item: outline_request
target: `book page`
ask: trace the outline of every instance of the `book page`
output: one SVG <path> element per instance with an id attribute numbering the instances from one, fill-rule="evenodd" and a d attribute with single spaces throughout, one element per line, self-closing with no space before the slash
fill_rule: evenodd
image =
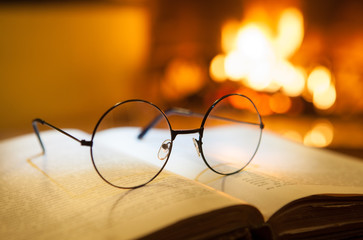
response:
<path id="1" fill-rule="evenodd" d="M 316 194 L 363 194 L 363 162 L 354 158 L 325 150 L 310 148 L 279 137 L 268 131 L 264 131 L 259 149 L 254 159 L 242 172 L 228 176 L 218 175 L 210 170 L 198 155 L 193 144 L 192 137 L 198 138 L 198 134 L 180 135 L 174 140 L 172 152 L 166 169 L 173 172 L 205 184 L 251 204 L 257 207 L 262 213 L 266 220 L 275 212 L 288 203 L 299 198 Z M 235 133 L 234 128 L 224 127 L 214 131 L 229 134 L 232 139 Z M 112 138 L 112 132 L 116 129 L 104 134 Z M 138 130 L 134 129 L 130 132 Z"/>
<path id="2" fill-rule="evenodd" d="M 310 148 L 287 140 L 279 137 L 269 132 L 265 131 L 260 148 L 255 158 L 247 168 L 242 172 L 235 175 L 229 176 L 224 179 L 211 182 L 207 185 L 213 186 L 218 189 L 223 189 L 227 193 L 238 198 L 242 198 L 258 207 L 267 220 L 271 215 L 283 206 L 292 201 L 302 197 L 317 194 L 363 194 L 363 161 L 336 153 L 325 150 Z M 238 191 L 243 186 L 246 191 Z"/>
<path id="3" fill-rule="evenodd" d="M 242 172 L 229 176 L 220 176 L 215 174 L 206 168 L 193 178 L 191 175 L 189 177 L 204 183 L 237 198 L 242 199 L 255 206 L 261 211 L 266 221 L 275 212 L 288 203 L 299 198 L 315 194 L 363 194 L 363 162 L 354 158 L 335 153 L 325 150 L 310 148 L 281 138 L 267 131 L 264 131 L 259 149 L 255 157 L 252 161 Z M 187 141 L 181 140 L 181 145 L 187 145 Z M 182 160 L 178 158 L 176 161 L 188 161 L 185 157 Z M 231 131 L 231 137 L 233 137 L 233 131 Z M 226 131 L 226 129 L 221 129 L 221 131 Z M 175 168 L 175 172 L 180 172 Z"/>
<path id="4" fill-rule="evenodd" d="M 221 195 L 218 191 L 185 178 L 177 176 L 166 171 L 162 173 L 151 183 L 143 187 L 132 190 L 124 190 L 113 187 L 104 182 L 97 174 L 93 167 L 90 156 L 90 149 L 54 131 L 41 132 L 47 155 L 42 155 L 40 145 L 34 134 L 24 136 L 0 142 L 0 205 L 0 239 L 89 239 L 112 238 L 125 239 L 136 238 L 152 232 L 186 218 L 220 208 L 235 205 L 241 201 Z M 81 138 L 89 139 L 89 136 L 77 131 L 72 131 L 74 135 Z"/>

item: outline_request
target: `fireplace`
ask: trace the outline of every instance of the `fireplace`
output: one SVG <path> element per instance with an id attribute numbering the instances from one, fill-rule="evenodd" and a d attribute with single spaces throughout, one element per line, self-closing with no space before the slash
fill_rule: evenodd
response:
<path id="1" fill-rule="evenodd" d="M 175 105 L 195 105 L 194 103 L 209 104 L 211 100 L 228 92 L 241 92 L 251 97 L 256 103 L 267 122 L 267 126 L 294 140 L 316 147 L 332 147 L 363 148 L 363 130 L 360 123 L 363 112 L 363 100 L 361 96 L 363 92 L 363 31 L 361 27 L 363 23 L 363 3 L 356 1 L 241 1 L 232 0 L 224 1 L 174 1 L 160 0 L 152 3 L 151 45 L 145 83 L 149 84 L 148 93 L 156 99 Z M 345 130 L 356 136 L 357 142 L 353 144 Z"/>
<path id="2" fill-rule="evenodd" d="M 164 109 L 173 106 L 185 107 L 204 112 L 213 101 L 226 93 L 239 92 L 251 97 L 256 104 L 266 124 L 266 128 L 306 145 L 356 151 L 363 149 L 363 127 L 361 123 L 363 114 L 363 29 L 363 2 L 354 0 L 341 1 L 335 0 L 308 1 L 296 0 L 268 1 L 264 0 L 185 0 L 181 1 L 159 0 L 121 1 L 86 2 L 81 1 L 51 2 L 35 1 L 27 2 L 19 1 L 2 3 L 0 27 L 4 33 L 1 39 L 0 78 L 2 82 L 0 107 L 10 116 L 2 118 L 0 122 L 1 138 L 30 131 L 29 122 L 35 115 L 44 117 L 50 121 L 59 121 L 60 125 L 79 128 L 86 131 L 92 128 L 100 113 L 116 102 L 132 98 L 140 98 L 152 101 Z"/>

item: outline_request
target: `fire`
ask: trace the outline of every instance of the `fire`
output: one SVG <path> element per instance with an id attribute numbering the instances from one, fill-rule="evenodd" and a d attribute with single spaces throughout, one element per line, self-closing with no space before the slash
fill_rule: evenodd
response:
<path id="1" fill-rule="evenodd" d="M 264 29 L 264 28 L 256 24 L 250 23 L 240 29 L 236 36 L 236 45 L 235 49 L 228 53 L 227 53 L 224 66 L 227 77 L 232 80 L 239 81 L 243 81 L 244 84 L 256 90 L 263 90 L 271 84 L 272 79 L 273 67 L 276 61 L 276 60 L 268 33 Z"/>
<path id="2" fill-rule="evenodd" d="M 307 82 L 307 86 L 308 90 L 313 97 L 313 101 L 314 105 L 320 109 L 327 109 L 331 107 L 334 103 L 336 99 L 336 92 L 334 84 L 332 81 L 332 77 L 330 72 L 326 67 L 318 66 L 311 72 L 308 78 Z"/>
<path id="3" fill-rule="evenodd" d="M 300 11 L 294 8 L 291 8 L 284 11 L 281 15 L 280 20 L 278 24 L 278 34 L 275 40 L 276 46 L 280 55 L 285 59 L 291 57 L 300 46 L 301 46 L 304 34 L 304 28 L 303 17 Z"/>
<path id="4" fill-rule="evenodd" d="M 312 73 L 308 76 L 307 71 L 302 67 L 293 64 L 290 59 L 300 47 L 303 41 L 304 35 L 304 21 L 302 13 L 297 8 L 290 8 L 283 10 L 278 19 L 277 29 L 273 29 L 266 24 L 248 19 L 241 23 L 234 21 L 226 23 L 222 29 L 222 48 L 225 53 L 219 54 L 212 59 L 210 66 L 210 77 L 217 82 L 222 82 L 228 80 L 239 82 L 243 85 L 256 91 L 271 93 L 281 92 L 289 97 L 306 96 L 305 92 L 308 91 L 308 100 L 312 100 L 315 107 L 321 109 L 328 109 L 333 105 L 336 99 L 335 87 L 331 80 L 332 79 L 330 71 L 326 67 L 322 73 L 319 69 L 314 69 Z M 280 108 L 275 110 L 276 113 L 283 113 Z M 247 14 L 252 19 L 256 19 L 250 15 Z M 323 79 L 318 79 L 323 75 Z"/>
<path id="5" fill-rule="evenodd" d="M 225 56 L 221 54 L 220 54 L 216 56 L 215 56 L 211 62 L 210 67 L 210 76 L 217 82 L 221 82 L 228 78 L 226 74 L 224 65 L 225 61 Z"/>

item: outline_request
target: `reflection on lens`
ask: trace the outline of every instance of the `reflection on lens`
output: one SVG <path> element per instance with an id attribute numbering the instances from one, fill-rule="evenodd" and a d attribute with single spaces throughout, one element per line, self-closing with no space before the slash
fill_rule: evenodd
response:
<path id="1" fill-rule="evenodd" d="M 217 103 L 210 112 L 204 124 L 202 151 L 203 156 L 207 164 L 216 172 L 222 174 L 231 174 L 242 170 L 253 158 L 259 146 L 262 130 L 261 118 L 252 102 L 247 97 L 236 94 L 226 97 Z"/>
<path id="2" fill-rule="evenodd" d="M 159 174 L 169 158 L 170 153 L 170 149 L 164 149 L 163 159 L 160 159 L 159 147 L 171 138 L 170 126 L 168 121 L 159 109 L 150 103 L 139 100 L 131 100 L 118 105 L 110 110 L 100 121 L 98 126 L 95 131 L 93 137 L 92 158 L 96 169 L 102 178 L 112 185 L 123 188 L 134 188 L 146 184 Z M 152 122 L 156 123 L 146 133 L 140 140 L 138 137 L 143 129 Z M 167 146 L 171 148 L 171 143 Z"/>

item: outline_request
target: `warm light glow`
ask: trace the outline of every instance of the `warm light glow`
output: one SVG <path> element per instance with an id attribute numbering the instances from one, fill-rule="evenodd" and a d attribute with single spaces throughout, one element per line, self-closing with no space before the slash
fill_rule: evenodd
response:
<path id="1" fill-rule="evenodd" d="M 266 28 L 261 27 L 260 25 L 254 24 L 248 24 L 239 30 L 237 37 L 237 50 L 239 54 L 250 60 L 259 60 L 269 58 L 274 58 L 274 54 L 272 48 L 270 37 L 268 36 Z"/>
<path id="2" fill-rule="evenodd" d="M 328 109 L 334 105 L 336 98 L 336 93 L 335 86 L 331 84 L 325 91 L 318 91 L 314 92 L 313 98 L 313 102 L 314 106 L 320 109 L 324 110 Z"/>
<path id="3" fill-rule="evenodd" d="M 321 66 L 317 66 L 319 67 L 314 68 L 312 72 L 310 74 L 307 81 L 307 85 L 308 91 L 312 94 L 324 92 L 328 89 L 331 83 L 331 75 L 330 70 L 325 67 Z"/>
<path id="4" fill-rule="evenodd" d="M 243 24 L 235 21 L 230 21 L 223 26 L 222 33 L 222 48 L 224 53 L 216 56 L 212 61 L 210 67 L 210 77 L 217 82 L 229 80 L 240 82 L 244 86 L 256 91 L 273 93 L 280 92 L 286 95 L 290 105 L 292 104 L 288 97 L 296 97 L 304 94 L 304 98 L 312 102 L 316 108 L 324 110 L 332 107 L 336 100 L 336 90 L 332 80 L 332 74 L 328 68 L 321 66 L 317 66 L 310 74 L 308 78 L 306 72 L 303 68 L 293 64 L 290 59 L 293 55 L 301 46 L 304 36 L 304 21 L 302 13 L 297 8 L 290 8 L 283 10 L 277 23 L 277 29 L 272 29 L 261 22 L 267 23 L 267 19 L 255 18 L 259 15 L 253 14 L 253 9 L 246 15 L 250 19 L 244 19 Z M 276 104 L 276 99 L 282 97 L 276 94 L 275 100 L 272 96 L 269 110 L 278 113 L 286 112 L 290 107 L 285 100 L 286 105 Z M 275 37 L 270 33 L 276 32 Z"/>
<path id="5" fill-rule="evenodd" d="M 197 92 L 203 86 L 205 82 L 204 73 L 201 66 L 195 62 L 188 61 L 181 59 L 175 59 L 168 64 L 165 74 L 165 78 L 162 84 L 163 92 L 167 98 L 172 99 L 177 99 L 182 98 L 190 94 Z"/>
<path id="6" fill-rule="evenodd" d="M 225 61 L 225 72 L 229 79 L 237 81 L 240 80 L 248 86 L 256 90 L 263 90 L 271 84 L 275 57 L 273 51 L 273 49 L 266 32 L 262 27 L 255 24 L 248 24 L 239 30 L 237 37 L 237 49 L 228 54 Z"/>
<path id="7" fill-rule="evenodd" d="M 246 76 L 247 66 L 248 63 L 245 60 L 242 56 L 237 53 L 239 52 L 232 52 L 226 56 L 225 61 L 225 65 L 224 65 L 226 74 L 230 80 L 240 80 L 244 77 Z"/>
<path id="8" fill-rule="evenodd" d="M 214 81 L 215 80 L 217 82 L 221 82 L 226 80 L 227 78 L 226 71 L 225 73 L 225 68 L 224 63 L 225 65 L 225 59 L 224 55 L 220 54 L 219 54 L 212 59 L 210 66 L 210 75 Z"/>
<path id="9" fill-rule="evenodd" d="M 302 136 L 298 132 L 291 130 L 292 131 L 288 131 L 284 133 L 283 132 L 283 136 L 291 140 L 301 143 L 303 140 Z"/>
<path id="10" fill-rule="evenodd" d="M 245 64 L 246 66 L 246 85 L 256 90 L 264 90 L 268 86 L 272 80 L 272 72 L 273 70 L 275 57 L 271 43 L 271 41 L 266 29 L 259 25 L 255 24 L 249 24 L 240 29 L 237 36 L 237 53 Z"/>
<path id="11" fill-rule="evenodd" d="M 324 136 L 321 132 L 312 130 L 308 132 L 304 138 L 304 144 L 308 146 L 319 147 L 326 147 L 328 144 Z"/>
<path id="12" fill-rule="evenodd" d="M 301 95 L 304 89 L 306 80 L 305 73 L 299 68 L 292 64 L 286 59 L 300 47 L 304 35 L 303 26 L 303 20 L 302 15 L 298 9 L 291 8 L 284 11 L 281 15 L 278 26 L 278 34 L 274 39 L 271 34 L 272 30 L 263 24 L 246 20 L 243 24 L 231 21 L 224 25 L 222 31 L 222 47 L 226 54 L 224 62 L 224 69 L 225 77 L 221 68 L 222 56 L 215 57 L 211 63 L 211 78 L 218 82 L 227 79 L 234 81 L 239 81 L 246 86 L 257 91 L 276 92 L 280 90 L 287 95 L 293 97 Z"/>
<path id="13" fill-rule="evenodd" d="M 247 86 L 251 87 L 251 88 L 256 90 L 261 91 L 265 89 L 270 85 L 272 81 L 273 65 L 268 61 L 260 59 L 262 60 L 258 62 L 251 62 L 246 81 Z"/>
<path id="14" fill-rule="evenodd" d="M 248 110 L 252 112 L 255 112 L 254 106 L 248 101 L 241 101 L 240 99 L 231 97 L 233 98 L 228 98 L 228 99 L 232 106 L 239 109 L 244 109 Z M 251 98 L 255 98 L 259 96 L 255 93 L 252 93 L 248 90 L 247 89 L 245 93 L 242 89 L 242 91 L 237 91 L 240 92 L 243 94 L 247 95 Z M 247 93 L 251 93 L 251 95 L 249 94 Z"/>
<path id="15" fill-rule="evenodd" d="M 334 134 L 333 125 L 328 121 L 318 121 L 314 126 L 311 131 L 310 131 L 305 135 L 304 140 L 304 144 L 309 146 L 320 147 L 325 147 L 331 144 L 332 140 L 333 140 Z"/>
<path id="16" fill-rule="evenodd" d="M 273 112 L 270 107 L 269 104 L 269 100 L 270 96 L 268 94 L 262 93 L 258 93 L 248 88 L 242 88 L 237 91 L 237 92 L 245 95 L 252 99 L 253 99 L 255 105 L 258 109 L 259 112 L 261 116 L 265 116 L 273 114 Z M 256 111 L 251 103 L 247 101 L 241 101 L 236 98 L 231 98 L 230 101 L 233 106 L 237 108 L 244 109 L 248 109 L 254 112 Z"/>
<path id="17" fill-rule="evenodd" d="M 228 21 L 222 28 L 221 40 L 222 42 L 222 50 L 226 53 L 233 51 L 235 48 L 236 50 L 236 36 L 240 28 L 240 24 L 238 21 L 232 20 L 230 21 Z"/>
<path id="18" fill-rule="evenodd" d="M 280 93 L 274 93 L 269 100 L 269 105 L 272 111 L 279 114 L 286 113 L 291 107 L 291 101 L 289 97 Z"/>
<path id="19" fill-rule="evenodd" d="M 292 97 L 299 96 L 303 91 L 305 87 L 305 71 L 301 68 L 295 67 L 289 62 L 285 60 L 281 60 L 283 61 L 280 61 L 276 68 L 275 74 L 275 78 L 277 83 L 282 86 L 282 91 L 287 95 Z"/>
<path id="20" fill-rule="evenodd" d="M 327 141 L 328 145 L 329 144 L 333 141 L 334 133 L 334 128 L 331 122 L 327 120 L 321 120 L 317 122 L 314 127 L 314 130 L 321 132 L 324 136 Z"/>
<path id="21" fill-rule="evenodd" d="M 294 8 L 290 8 L 285 10 L 284 10 L 282 14 L 278 23 L 278 34 L 275 43 L 279 53 L 283 58 L 287 58 L 291 57 L 294 52 L 299 48 L 303 40 L 304 32 L 304 24 L 303 17 L 301 13 L 298 9 Z"/>
<path id="22" fill-rule="evenodd" d="M 331 72 L 327 68 L 322 66 L 317 66 L 319 67 L 314 68 L 310 74 L 307 81 L 307 87 L 309 92 L 312 96 L 312 100 L 315 107 L 319 109 L 326 110 L 333 106 L 336 100 L 336 90 L 332 80 Z"/>

